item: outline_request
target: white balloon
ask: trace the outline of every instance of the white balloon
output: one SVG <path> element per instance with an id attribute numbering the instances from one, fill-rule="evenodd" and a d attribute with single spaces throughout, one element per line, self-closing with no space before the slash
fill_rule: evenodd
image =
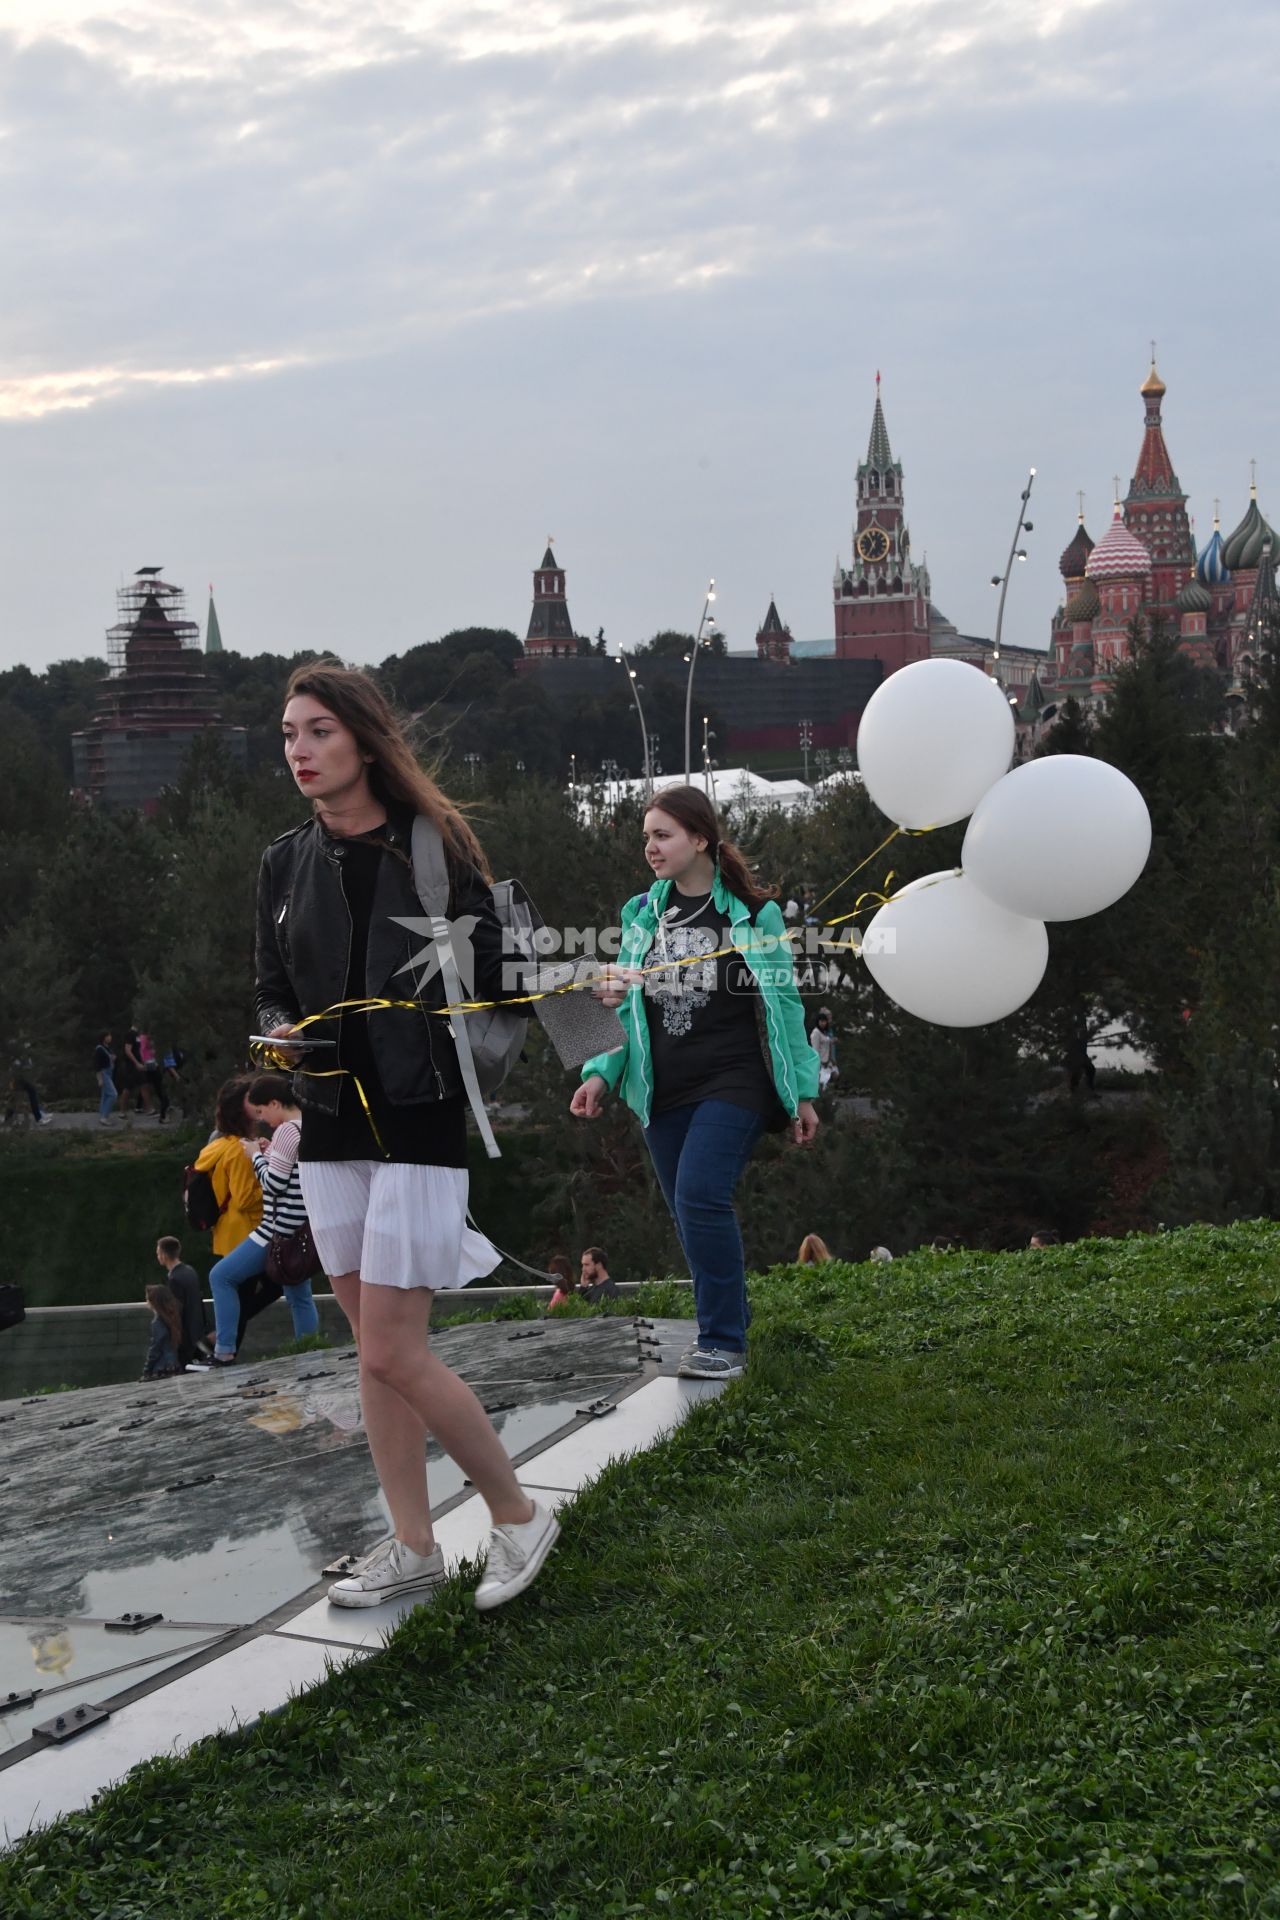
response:
<path id="1" fill-rule="evenodd" d="M 959 870 L 945 870 L 912 882 L 877 912 L 865 931 L 861 951 L 871 975 L 890 998 L 914 1016 L 944 1026 L 971 1027 L 990 1024 L 1011 1014 L 1036 991 L 1048 963 L 1048 936 L 1043 924 L 1004 910 L 986 897 Z"/>
<path id="2" fill-rule="evenodd" d="M 1088 756 L 1063 754 L 1029 762 L 1006 775 L 983 796 L 968 826 L 962 851 L 963 870 L 981 892 L 1009 911 L 1037 920 L 1066 921 L 1096 913 L 1111 905 L 1132 887 L 1144 868 L 1151 846 L 1151 819 L 1140 791 L 1120 770 Z"/>
<path id="3" fill-rule="evenodd" d="M 1009 770 L 1016 733 L 1008 699 L 997 683 L 975 667 L 957 660 L 933 659 L 916 662 L 891 674 L 875 691 L 860 719 L 856 751 L 866 787 L 879 809 L 901 827 L 926 828 L 949 824 L 969 816 L 985 792 Z"/>

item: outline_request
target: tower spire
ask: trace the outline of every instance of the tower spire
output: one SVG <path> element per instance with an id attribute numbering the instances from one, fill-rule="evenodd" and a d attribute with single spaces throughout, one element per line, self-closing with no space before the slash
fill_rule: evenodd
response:
<path id="1" fill-rule="evenodd" d="M 882 405 L 881 392 L 881 375 L 877 369 L 876 378 L 876 396 L 866 462 L 867 467 L 883 472 L 893 466 L 894 462 Z"/>
<path id="2" fill-rule="evenodd" d="M 205 654 L 219 653 L 223 651 L 223 644 L 220 631 L 220 625 L 215 605 L 213 584 L 210 582 L 205 645 Z"/>

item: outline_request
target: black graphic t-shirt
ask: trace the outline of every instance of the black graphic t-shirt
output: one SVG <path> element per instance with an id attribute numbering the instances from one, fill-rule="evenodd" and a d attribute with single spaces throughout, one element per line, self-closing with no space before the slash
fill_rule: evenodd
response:
<path id="1" fill-rule="evenodd" d="M 739 954 L 717 952 L 731 945 L 729 923 L 709 895 L 701 910 L 673 889 L 669 907 L 643 965 L 657 970 L 646 974 L 644 996 L 654 1077 L 653 1112 L 706 1099 L 720 1099 L 766 1115 L 774 1126 L 786 1120 L 764 1052 L 757 1018 L 758 992 L 752 974 Z M 717 955 L 698 962 L 692 955 Z"/>

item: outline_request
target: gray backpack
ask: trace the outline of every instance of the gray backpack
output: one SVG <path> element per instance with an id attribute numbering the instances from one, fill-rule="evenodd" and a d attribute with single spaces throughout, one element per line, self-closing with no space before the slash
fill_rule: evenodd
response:
<path id="1" fill-rule="evenodd" d="M 501 1157 L 485 1108 L 485 1100 L 501 1086 L 522 1052 L 528 1027 L 528 1011 L 499 1007 L 448 1016 L 465 1090 L 489 1158 Z M 447 1005 L 455 1005 L 472 997 L 462 986 L 447 919 L 450 886 L 443 842 L 438 828 L 423 814 L 414 819 L 411 844 L 414 885 L 429 919 Z M 492 884 L 493 906 L 508 937 L 507 947 L 533 965 L 536 960 L 534 936 L 542 921 L 520 881 L 503 879 Z"/>

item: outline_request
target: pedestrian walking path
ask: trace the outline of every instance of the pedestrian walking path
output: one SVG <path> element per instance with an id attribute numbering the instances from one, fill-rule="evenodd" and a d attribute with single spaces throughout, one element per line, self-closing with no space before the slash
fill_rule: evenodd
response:
<path id="1" fill-rule="evenodd" d="M 325 1568 L 383 1538 L 389 1528 L 359 1419 L 355 1353 L 313 1353 L 225 1373 L 82 1391 L 0 1404 L 0 1839 L 6 1842 L 79 1807 L 144 1759 L 181 1751 L 206 1734 L 250 1723 L 337 1668 L 375 1652 L 412 1602 L 353 1612 L 329 1606 Z M 485 1403 L 525 1485 L 545 1503 L 562 1507 L 608 1463 L 652 1446 L 721 1386 L 675 1378 L 675 1360 L 690 1336 L 690 1322 L 603 1320 L 442 1327 L 433 1337 Z M 429 1450 L 436 1533 L 451 1569 L 483 1555 L 488 1513 L 453 1465 Z"/>

